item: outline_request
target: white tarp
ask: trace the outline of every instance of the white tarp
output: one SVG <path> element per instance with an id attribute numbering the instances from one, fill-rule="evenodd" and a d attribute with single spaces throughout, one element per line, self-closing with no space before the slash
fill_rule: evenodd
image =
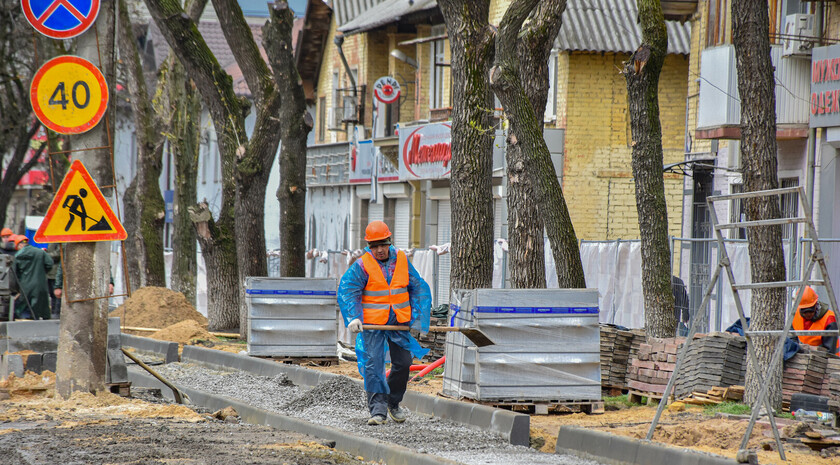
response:
<path id="1" fill-rule="evenodd" d="M 586 242 L 581 244 L 580 251 L 587 287 L 599 289 L 600 322 L 616 324 L 630 328 L 644 328 L 644 310 L 641 279 L 641 257 L 640 242 L 636 241 L 614 242 Z M 557 282 L 552 260 L 551 272 L 554 276 L 554 287 Z"/>

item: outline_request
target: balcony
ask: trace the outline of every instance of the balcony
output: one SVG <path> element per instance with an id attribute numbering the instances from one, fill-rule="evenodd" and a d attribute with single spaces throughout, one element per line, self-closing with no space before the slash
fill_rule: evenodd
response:
<path id="1" fill-rule="evenodd" d="M 734 46 L 729 44 L 703 50 L 701 56 L 699 107 L 696 134 L 697 139 L 740 139 L 740 104 L 737 85 L 737 73 Z M 780 45 L 773 45 L 771 49 L 771 57 L 775 70 L 776 91 L 777 139 L 797 139 L 807 137 L 809 120 L 810 62 L 809 58 L 781 56 L 784 48 Z"/>

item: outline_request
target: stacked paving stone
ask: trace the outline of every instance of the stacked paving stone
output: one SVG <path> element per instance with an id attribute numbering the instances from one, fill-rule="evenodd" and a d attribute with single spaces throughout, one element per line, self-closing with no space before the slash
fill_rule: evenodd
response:
<path id="1" fill-rule="evenodd" d="M 783 402 L 789 403 L 793 394 L 802 392 L 807 394 L 820 395 L 826 372 L 827 360 L 827 354 L 822 352 L 809 350 L 805 350 L 798 353 L 790 359 L 784 362 L 782 385 Z"/>
<path id="2" fill-rule="evenodd" d="M 46 353 L 8 353 L 0 356 L 0 379 L 6 379 L 9 375 L 13 374 L 17 377 L 23 377 L 26 371 L 29 371 L 40 374 L 44 371 L 56 372 L 57 352 L 48 352 Z"/>
<path id="3" fill-rule="evenodd" d="M 830 408 L 835 414 L 840 413 L 840 372 L 836 371 L 828 374 L 827 378 L 828 380 L 828 395 L 829 399 L 828 403 Z"/>
<path id="4" fill-rule="evenodd" d="M 674 387 L 674 394 L 677 399 L 683 398 L 695 391 L 705 392 L 714 387 L 726 387 L 744 384 L 746 365 L 746 341 L 744 337 L 728 333 L 713 333 L 708 335 L 703 334 L 695 336 L 687 352 Z"/>
<path id="5" fill-rule="evenodd" d="M 832 354 L 827 355 L 825 374 L 820 395 L 828 397 L 832 397 L 833 395 L 831 391 L 832 375 L 835 374 L 840 374 L 840 358 Z M 840 389 L 840 385 L 837 385 L 838 389 Z"/>
<path id="6" fill-rule="evenodd" d="M 636 358 L 631 358 L 628 368 L 627 381 L 628 388 L 645 393 L 663 394 L 673 372 L 676 360 L 679 343 L 684 340 L 681 338 L 662 339 L 640 344 Z"/>
<path id="7" fill-rule="evenodd" d="M 620 330 L 611 325 L 601 325 L 601 343 L 600 347 L 601 361 L 601 372 L 602 386 L 607 387 L 622 389 L 626 388 L 626 377 L 628 362 L 632 345 L 635 337 L 634 333 L 629 331 Z M 638 342 L 635 349 L 638 351 Z"/>
<path id="8" fill-rule="evenodd" d="M 417 339 L 421 346 L 430 350 L 430 351 L 423 359 L 429 361 L 434 361 L 444 356 L 445 350 L 446 336 L 446 332 L 428 332 L 424 335 L 418 331 L 412 330 L 411 332 Z M 447 322 L 445 318 L 430 318 L 430 326 L 446 326 Z"/>

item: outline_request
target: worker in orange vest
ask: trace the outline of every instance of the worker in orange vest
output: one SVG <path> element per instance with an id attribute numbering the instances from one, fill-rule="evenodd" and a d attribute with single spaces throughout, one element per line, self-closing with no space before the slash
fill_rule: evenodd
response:
<path id="1" fill-rule="evenodd" d="M 810 286 L 806 286 L 803 295 L 793 319 L 792 328 L 796 330 L 838 330 L 838 325 L 834 312 L 819 302 L 817 294 Z M 803 344 L 825 348 L 828 352 L 840 355 L 838 344 L 838 337 L 836 334 L 828 336 L 812 336 L 798 335 L 799 341 Z"/>
<path id="2" fill-rule="evenodd" d="M 399 424 L 407 419 L 407 411 L 399 406 L 405 392 L 413 357 L 421 358 L 428 353 L 428 349 L 423 349 L 409 331 L 363 330 L 362 324 L 385 325 L 406 325 L 422 332 L 428 331 L 431 309 L 431 292 L 429 286 L 420 276 L 403 251 L 399 251 L 391 245 L 391 232 L 383 221 L 373 221 L 365 229 L 365 239 L 368 243 L 363 256 L 352 264 L 340 281 L 337 298 L 344 321 L 350 331 L 358 334 L 356 338 L 356 350 L 359 372 L 363 377 L 370 417 L 367 425 L 379 425 L 387 422 L 388 417 Z M 391 371 L 386 380 L 385 369 L 385 354 L 390 350 Z"/>

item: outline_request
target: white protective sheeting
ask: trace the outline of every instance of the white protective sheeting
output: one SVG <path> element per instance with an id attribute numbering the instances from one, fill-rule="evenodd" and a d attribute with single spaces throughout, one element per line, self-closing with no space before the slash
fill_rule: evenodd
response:
<path id="1" fill-rule="evenodd" d="M 428 249 L 424 250 L 415 249 L 413 256 L 411 259 L 413 265 L 420 275 L 430 287 L 432 292 L 432 300 L 434 303 L 434 297 L 437 290 L 435 284 L 435 261 L 436 253 L 433 251 Z"/>
<path id="2" fill-rule="evenodd" d="M 600 322 L 616 324 L 630 328 L 644 328 L 644 310 L 641 280 L 641 257 L 640 242 L 636 241 L 581 243 L 580 250 L 587 286 L 598 289 L 599 293 Z M 554 277 L 554 285 L 556 286 L 556 274 L 552 263 L 551 273 Z"/>

